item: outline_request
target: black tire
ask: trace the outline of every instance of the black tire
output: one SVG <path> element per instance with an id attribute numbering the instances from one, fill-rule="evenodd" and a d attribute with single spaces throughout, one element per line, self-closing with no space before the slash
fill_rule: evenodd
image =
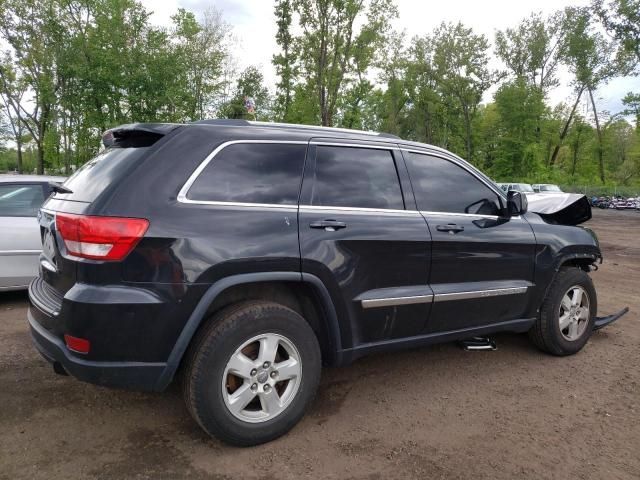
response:
<path id="1" fill-rule="evenodd" d="M 549 288 L 540 310 L 540 314 L 534 325 L 529 332 L 529 337 L 538 348 L 553 355 L 562 356 L 575 354 L 583 348 L 592 333 L 597 309 L 597 296 L 590 276 L 584 271 L 575 267 L 564 267 L 560 269 Z M 561 301 L 566 293 L 574 286 L 582 287 L 589 300 L 589 317 L 586 327 L 580 336 L 573 341 L 567 340 L 560 330 L 559 318 Z"/>
<path id="2" fill-rule="evenodd" d="M 314 397 L 320 380 L 321 366 L 321 353 L 316 335 L 304 318 L 294 311 L 279 304 L 262 301 L 247 301 L 227 307 L 211 317 L 197 335 L 187 355 L 182 381 L 185 402 L 191 415 L 208 434 L 230 444 L 238 446 L 250 446 L 268 442 L 288 432 L 301 418 Z M 283 336 L 293 344 L 299 353 L 302 367 L 298 389 L 287 407 L 275 417 L 259 423 L 243 421 L 232 414 L 223 397 L 226 393 L 222 385 L 224 373 L 228 362 L 237 349 L 250 339 L 258 335 L 269 333 Z"/>

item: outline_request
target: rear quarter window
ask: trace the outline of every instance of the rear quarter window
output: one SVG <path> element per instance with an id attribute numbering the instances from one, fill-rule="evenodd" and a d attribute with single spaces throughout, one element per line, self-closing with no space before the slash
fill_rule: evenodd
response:
<path id="1" fill-rule="evenodd" d="M 92 202 L 110 185 L 121 180 L 135 165 L 149 149 L 149 147 L 128 148 L 112 147 L 104 150 L 86 163 L 65 182 L 64 186 L 70 189 L 73 193 L 69 194 L 56 193 L 55 197 L 67 200 Z"/>
<path id="2" fill-rule="evenodd" d="M 297 205 L 307 144 L 239 143 L 226 146 L 209 162 L 192 185 L 187 194 L 187 199 L 194 201 L 208 201 L 242 203 Z"/>

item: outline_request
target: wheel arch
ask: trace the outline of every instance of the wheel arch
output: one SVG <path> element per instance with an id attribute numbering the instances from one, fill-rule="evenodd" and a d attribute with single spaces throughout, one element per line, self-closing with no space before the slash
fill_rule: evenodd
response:
<path id="1" fill-rule="evenodd" d="M 308 273 L 290 272 L 262 272 L 236 275 L 223 278 L 211 285 L 199 301 L 182 330 L 169 356 L 165 369 L 156 384 L 154 390 L 162 391 L 171 383 L 192 340 L 205 319 L 215 312 L 236 301 L 252 299 L 264 299 L 281 303 L 304 316 L 318 335 L 324 362 L 333 365 L 341 362 L 342 345 L 337 316 L 330 294 L 320 279 Z M 257 284 L 259 292 L 242 296 L 239 292 Z M 267 291 L 270 296 L 265 298 Z"/>
<path id="2" fill-rule="evenodd" d="M 537 314 L 544 300 L 548 296 L 550 288 L 559 272 L 562 268 L 571 267 L 579 268 L 588 273 L 598 260 L 602 258 L 600 255 L 593 252 L 567 252 L 558 256 L 550 273 L 547 278 L 545 287 L 537 301 Z"/>

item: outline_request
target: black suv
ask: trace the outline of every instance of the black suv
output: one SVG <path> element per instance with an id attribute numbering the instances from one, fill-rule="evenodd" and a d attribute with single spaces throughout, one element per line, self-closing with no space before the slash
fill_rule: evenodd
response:
<path id="1" fill-rule="evenodd" d="M 96 384 L 162 392 L 176 377 L 181 379 L 186 404 L 196 421 L 210 434 L 237 445 L 251 445 L 274 439 L 292 428 L 304 414 L 319 384 L 321 365 L 343 365 L 365 354 L 467 338 L 499 331 L 527 332 L 538 347 L 554 355 L 574 354 L 585 345 L 594 327 L 598 300 L 588 272 L 601 255 L 596 237 L 588 229 L 552 223 L 527 209 L 526 197 L 516 192 L 504 193 L 480 171 L 446 150 L 385 135 L 317 127 L 216 120 L 184 124 L 132 124 L 112 129 L 102 138 L 106 148 L 77 172 L 44 205 L 39 216 L 43 246 L 39 276 L 30 286 L 29 322 L 36 347 L 56 370 Z"/>

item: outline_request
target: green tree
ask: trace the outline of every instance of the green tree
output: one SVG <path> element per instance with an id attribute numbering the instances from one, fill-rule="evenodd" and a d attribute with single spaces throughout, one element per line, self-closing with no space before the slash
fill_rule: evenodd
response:
<path id="1" fill-rule="evenodd" d="M 622 52 L 630 54 L 635 57 L 635 63 L 640 62 L 640 0 L 592 0 L 592 7 L 605 28 L 609 31 L 620 44 Z"/>
<path id="2" fill-rule="evenodd" d="M 217 99 L 224 88 L 224 73 L 225 63 L 230 54 L 230 40 L 231 27 L 224 21 L 220 12 L 214 9 L 207 10 L 199 22 L 194 14 L 183 9 L 179 9 L 177 14 L 172 17 L 174 24 L 172 39 L 175 43 L 175 49 L 174 56 L 176 64 L 167 66 L 165 72 L 177 68 L 178 81 L 174 87 L 181 108 L 175 116 L 179 119 L 196 120 L 206 118 L 215 112 Z"/>
<path id="3" fill-rule="evenodd" d="M 237 119 L 260 120 L 266 121 L 272 119 L 271 106 L 271 100 L 268 89 L 264 85 L 264 81 L 262 73 L 255 66 L 249 66 L 238 77 L 235 93 L 232 99 L 221 107 L 221 116 L 226 118 Z M 252 99 L 255 105 L 255 113 L 248 112 L 245 103 L 249 98 Z"/>
<path id="4" fill-rule="evenodd" d="M 303 33 L 295 37 L 296 48 L 299 54 L 300 73 L 313 85 L 317 101 L 321 125 L 332 126 L 346 85 L 354 74 L 363 76 L 372 63 L 375 49 L 371 47 L 379 44 L 389 27 L 389 20 L 396 15 L 396 10 L 391 0 L 370 0 L 367 4 L 362 0 L 293 0 L 292 6 L 299 19 L 299 26 Z"/>
<path id="5" fill-rule="evenodd" d="M 583 8 L 570 7 L 566 9 L 565 20 L 566 39 L 563 51 L 564 59 L 574 75 L 580 94 L 583 90 L 587 91 L 592 108 L 598 140 L 598 160 L 600 181 L 604 184 L 606 179 L 604 159 L 602 131 L 601 124 L 593 92 L 599 87 L 605 84 L 613 77 L 619 73 L 618 67 L 612 57 L 615 49 L 614 45 L 605 39 L 595 27 L 589 9 Z"/>
<path id="6" fill-rule="evenodd" d="M 503 84 L 495 94 L 495 106 L 498 117 L 497 125 L 500 136 L 497 142 L 497 157 L 494 163 L 494 175 L 500 178 L 516 177 L 531 177 L 540 170 L 542 164 L 541 159 L 541 150 L 537 141 L 538 119 L 544 115 L 546 111 L 543 96 L 539 88 L 529 84 L 523 78 Z"/>
<path id="7" fill-rule="evenodd" d="M 45 138 L 51 123 L 56 101 L 56 93 L 59 86 L 56 81 L 56 67 L 55 63 L 56 53 L 55 33 L 59 26 L 56 23 L 56 4 L 54 0 L 6 0 L 0 13 L 0 33 L 11 49 L 12 64 L 17 78 L 27 86 L 31 94 L 28 102 L 21 102 L 19 106 L 22 113 L 23 124 L 29 132 L 37 146 L 37 173 L 44 173 Z M 0 74 L 5 75 L 7 71 L 3 69 Z"/>
<path id="8" fill-rule="evenodd" d="M 0 64 L 0 98 L 2 102 L 3 110 L 3 114 L 6 119 L 6 123 L 12 134 L 12 139 L 16 145 L 16 169 L 18 173 L 23 173 L 24 118 L 23 117 L 22 102 L 26 92 L 27 87 L 25 83 L 16 78 L 15 72 L 13 68 L 11 57 L 7 56 Z"/>
<path id="9" fill-rule="evenodd" d="M 573 122 L 570 133 L 568 136 L 568 143 L 571 153 L 571 161 L 570 174 L 572 179 L 575 179 L 580 158 L 584 150 L 585 145 L 589 140 L 590 136 L 592 136 L 592 129 L 590 125 L 584 121 L 583 117 L 577 116 Z"/>
<path id="10" fill-rule="evenodd" d="M 558 82 L 556 75 L 560 60 L 560 55 L 563 36 L 562 24 L 563 20 L 561 12 L 556 12 L 544 18 L 540 13 L 534 13 L 524 19 L 515 27 L 496 32 L 496 54 L 505 64 L 514 78 L 523 78 L 539 88 L 542 93 L 547 94 L 550 88 L 557 86 Z"/>
<path id="11" fill-rule="evenodd" d="M 489 44 L 487 38 L 483 35 L 474 34 L 471 28 L 466 27 L 460 23 L 456 24 L 443 24 L 435 32 L 433 38 L 433 64 L 435 75 L 439 88 L 451 106 L 461 111 L 464 134 L 464 141 L 466 158 L 472 162 L 474 156 L 472 126 L 472 122 L 484 92 L 499 79 L 498 73 L 488 68 L 489 52 Z"/>
<path id="12" fill-rule="evenodd" d="M 294 90 L 294 83 L 296 72 L 295 66 L 294 37 L 291 31 L 293 9 L 292 0 L 276 0 L 274 11 L 277 26 L 276 41 L 280 48 L 281 52 L 273 56 L 272 61 L 275 67 L 279 80 L 277 84 L 277 92 L 274 106 L 276 118 L 280 121 L 286 122 L 290 121 L 290 111 Z"/>
<path id="13" fill-rule="evenodd" d="M 633 115 L 635 118 L 635 123 L 636 131 L 640 134 L 640 94 L 635 94 L 629 91 L 622 100 L 623 105 L 625 105 L 625 109 L 622 113 L 625 115 Z"/>

